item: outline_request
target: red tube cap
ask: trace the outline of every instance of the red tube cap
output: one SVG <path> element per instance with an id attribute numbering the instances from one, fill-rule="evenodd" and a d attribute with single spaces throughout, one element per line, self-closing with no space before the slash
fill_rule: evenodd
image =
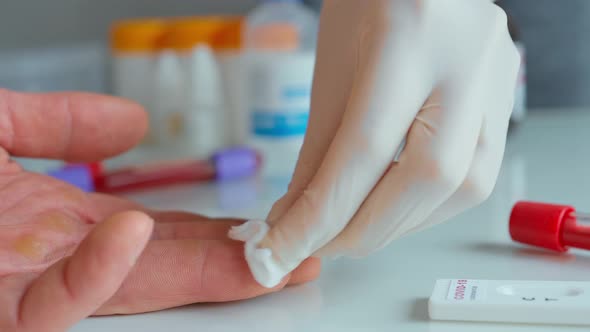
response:
<path id="1" fill-rule="evenodd" d="M 568 251 L 567 247 L 563 243 L 561 234 L 562 226 L 565 221 L 575 209 L 570 206 L 530 202 L 518 202 L 513 209 L 510 218 L 510 234 L 513 240 L 526 244 L 561 252 Z"/>

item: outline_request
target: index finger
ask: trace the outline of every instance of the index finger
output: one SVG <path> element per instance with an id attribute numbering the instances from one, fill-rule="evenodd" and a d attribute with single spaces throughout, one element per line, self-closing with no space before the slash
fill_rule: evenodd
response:
<path id="1" fill-rule="evenodd" d="M 75 92 L 38 94 L 19 93 L 0 89 L 0 147 L 12 155 L 22 157 L 63 159 L 69 161 L 95 161 L 121 153 L 131 148 L 141 140 L 147 129 L 147 117 L 141 106 L 133 102 L 118 98 L 86 93 Z"/>
<path id="2" fill-rule="evenodd" d="M 304 262 L 278 286 L 272 289 L 265 288 L 256 283 L 249 271 L 243 252 L 243 245 L 235 242 L 216 240 L 186 240 L 162 240 L 152 241 L 147 247 L 137 264 L 116 294 L 100 309 L 96 313 L 96 315 L 129 314 L 156 311 L 196 303 L 226 302 L 252 298 L 279 290 L 288 284 L 293 285 L 307 282 L 318 278 L 321 262 L 317 259 L 310 259 Z"/>

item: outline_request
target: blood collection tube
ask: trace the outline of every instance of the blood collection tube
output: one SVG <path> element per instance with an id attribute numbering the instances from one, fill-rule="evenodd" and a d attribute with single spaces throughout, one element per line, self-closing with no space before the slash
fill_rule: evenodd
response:
<path id="1" fill-rule="evenodd" d="M 100 164 L 82 165 L 70 165 L 62 169 L 47 174 L 51 176 L 76 186 L 83 190 L 107 193 L 115 193 L 149 189 L 168 185 L 195 182 L 203 182 L 217 180 L 222 181 L 242 178 L 254 175 L 260 167 L 261 159 L 256 151 L 246 148 L 231 148 L 219 152 L 207 160 L 192 160 L 164 162 L 130 167 L 109 171 L 104 170 Z"/>
<path id="2" fill-rule="evenodd" d="M 518 242 L 559 252 L 567 252 L 570 248 L 574 248 L 590 250 L 590 214 L 586 213 L 577 212 L 574 207 L 565 205 L 558 205 L 523 201 L 516 204 L 513 209 L 510 218 L 510 232 L 512 239 Z"/>

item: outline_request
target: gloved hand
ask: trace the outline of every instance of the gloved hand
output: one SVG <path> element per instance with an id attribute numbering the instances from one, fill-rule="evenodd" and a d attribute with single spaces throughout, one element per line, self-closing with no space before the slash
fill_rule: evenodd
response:
<path id="1" fill-rule="evenodd" d="M 503 158 L 508 124 L 511 113 L 520 58 L 508 32 L 505 12 L 488 0 L 374 0 L 368 1 L 326 0 L 321 17 L 318 55 L 313 91 L 309 128 L 288 193 L 275 204 L 266 222 L 253 221 L 232 230 L 229 236 L 246 242 L 246 256 L 255 279 L 265 287 L 272 287 L 309 256 L 365 256 L 403 235 L 440 223 L 485 200 L 493 190 Z"/>

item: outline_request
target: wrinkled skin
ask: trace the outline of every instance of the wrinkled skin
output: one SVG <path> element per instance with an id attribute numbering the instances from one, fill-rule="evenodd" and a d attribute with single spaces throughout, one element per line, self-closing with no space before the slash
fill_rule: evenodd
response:
<path id="1" fill-rule="evenodd" d="M 34 95 L 0 90 L 0 309 L 0 331 L 63 331 L 89 315 L 129 314 L 158 310 L 192 303 L 230 301 L 250 298 L 281 289 L 285 285 L 307 282 L 319 276 L 319 261 L 310 259 L 274 289 L 264 289 L 255 282 L 243 257 L 243 245 L 227 239 L 226 234 L 230 226 L 242 223 L 238 220 L 217 220 L 182 212 L 157 212 L 123 199 L 112 196 L 85 193 L 71 186 L 48 177 L 23 171 L 10 157 L 15 156 L 51 158 L 80 162 L 100 160 L 131 148 L 142 138 L 147 127 L 147 119 L 142 109 L 134 103 L 110 97 L 77 93 Z"/>

